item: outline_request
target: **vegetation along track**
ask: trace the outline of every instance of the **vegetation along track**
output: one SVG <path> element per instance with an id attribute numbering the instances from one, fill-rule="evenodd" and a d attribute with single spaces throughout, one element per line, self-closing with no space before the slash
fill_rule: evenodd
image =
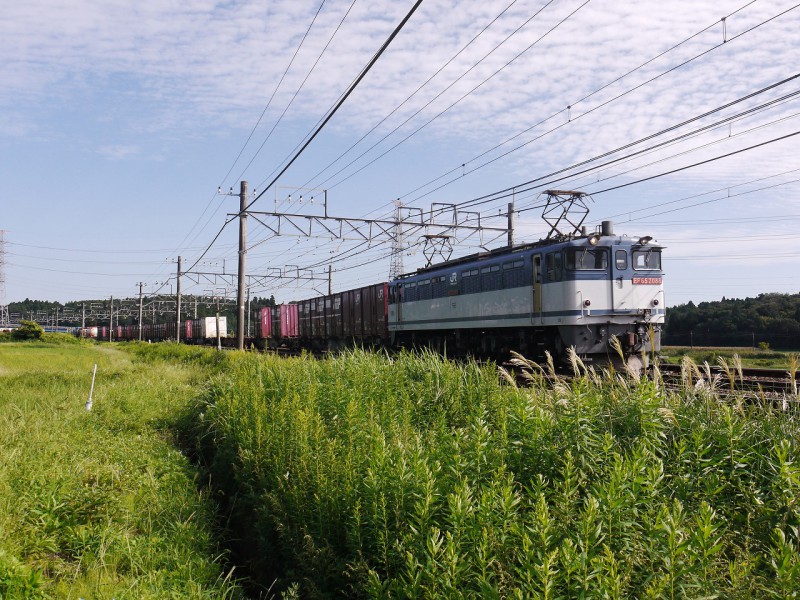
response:
<path id="1" fill-rule="evenodd" d="M 693 365 L 687 368 L 687 365 L 660 364 L 658 368 L 664 380 L 665 384 L 671 387 L 678 387 L 690 377 L 695 385 L 710 385 L 722 391 L 726 390 L 744 392 L 756 392 L 771 395 L 792 394 L 796 397 L 800 381 L 800 371 L 793 369 L 788 370 L 757 368 L 732 368 L 727 366 Z"/>

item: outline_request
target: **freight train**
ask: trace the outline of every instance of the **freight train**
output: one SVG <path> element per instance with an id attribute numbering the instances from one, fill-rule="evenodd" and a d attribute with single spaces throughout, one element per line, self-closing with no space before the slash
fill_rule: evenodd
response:
<path id="1" fill-rule="evenodd" d="M 449 356 L 467 355 L 506 358 L 511 350 L 531 358 L 543 358 L 546 352 L 562 360 L 570 346 L 587 362 L 603 362 L 617 358 L 610 341 L 616 336 L 626 357 L 634 362 L 641 352 L 659 351 L 665 308 L 661 246 L 649 236 L 635 237 L 614 234 L 611 221 L 604 221 L 600 229 L 480 253 L 426 267 L 387 282 L 262 309 L 256 336 L 246 342 L 260 348 L 321 351 L 357 346 L 384 348 L 430 347 Z M 182 339 L 190 343 L 212 343 L 217 334 L 214 317 L 183 322 Z M 144 340 L 175 339 L 175 323 L 145 326 Z M 138 339 L 137 325 L 116 328 L 114 339 Z M 220 336 L 227 339 L 225 318 L 221 319 Z M 108 340 L 107 330 L 96 335 Z"/>
<path id="2" fill-rule="evenodd" d="M 617 356 L 611 347 L 612 336 L 618 339 L 625 355 L 634 359 L 642 352 L 659 351 L 665 306 L 661 257 L 662 247 L 651 238 L 614 235 L 612 222 L 604 220 L 601 230 L 484 252 L 421 269 L 388 282 L 262 309 L 258 341 L 269 348 L 332 350 L 353 345 L 394 348 L 427 346 L 449 355 L 471 355 L 506 357 L 512 350 L 530 357 L 542 358 L 546 351 L 563 359 L 569 346 L 589 362 L 604 362 Z"/>
<path id="3" fill-rule="evenodd" d="M 181 339 L 186 342 L 195 344 L 212 343 L 217 339 L 217 326 L 222 340 L 227 338 L 227 320 L 225 316 L 220 316 L 218 326 L 216 317 L 208 317 L 185 320 L 182 324 Z M 110 332 L 108 326 L 90 326 L 79 330 L 79 337 L 107 340 L 131 341 L 140 339 L 138 325 L 132 324 L 130 325 L 115 325 Z M 176 340 L 176 321 L 162 323 L 143 325 L 141 339 L 145 341 Z"/>

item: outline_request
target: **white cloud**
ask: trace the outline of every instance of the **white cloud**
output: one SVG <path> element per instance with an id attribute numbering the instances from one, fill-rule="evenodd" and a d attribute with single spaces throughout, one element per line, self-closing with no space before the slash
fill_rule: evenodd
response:
<path id="1" fill-rule="evenodd" d="M 380 126 L 363 147 L 371 145 L 443 92 L 397 133 L 342 174 L 347 175 L 458 100 L 541 37 L 541 41 L 393 153 L 338 189 L 371 208 L 467 162 L 467 170 L 527 141 L 539 139 L 424 201 L 470 197 L 535 177 L 650 134 L 793 74 L 800 63 L 799 8 L 738 38 L 734 37 L 793 5 L 787 0 L 753 3 L 726 21 L 728 43 L 712 50 L 723 38 L 721 18 L 746 4 L 746 0 L 590 2 L 551 32 L 547 32 L 583 4 L 581 0 L 555 1 L 483 61 L 487 54 L 545 4 L 544 0 L 519 0 L 430 84 Z M 192 160 L 188 147 L 201 141 L 212 147 L 219 140 L 239 140 L 219 154 L 221 163 L 211 179 L 222 175 L 267 102 L 318 7 L 320 0 L 219 1 L 31 0 L 6 6 L 0 26 L 0 140 L 6 145 L 34 137 L 101 156 L 106 162 Z M 450 0 L 424 3 L 321 136 L 344 149 L 396 107 L 510 4 L 510 0 Z M 246 176 L 260 181 L 331 106 L 411 6 L 411 2 L 359 0 L 354 7 L 274 136 Z M 593 214 L 639 207 L 653 198 L 705 190 L 793 168 L 800 144 L 797 139 L 659 180 L 653 186 L 598 198 Z M 573 182 L 597 190 L 727 152 L 798 129 L 796 118 L 728 140 L 724 129 Z M 253 139 L 258 145 L 298 87 L 352 1 L 328 0 Z M 731 126 L 732 133 L 800 111 L 800 101 L 794 100 Z M 330 146 L 324 156 L 315 144 L 297 179 L 305 180 L 335 157 Z M 708 26 L 708 30 L 601 91 L 594 91 Z M 714 140 L 719 142 L 705 150 L 646 166 L 676 151 Z M 501 148 L 473 161 L 478 154 L 540 122 L 545 121 Z M 779 197 L 785 207 L 797 207 L 799 197 L 793 192 Z M 667 74 L 658 76 L 707 50 L 704 56 Z M 799 88 L 796 82 L 767 96 Z M 360 153 L 361 147 L 326 175 Z M 463 79 L 444 90 L 480 61 Z M 640 84 L 641 88 L 613 99 Z M 771 194 L 761 204 L 772 205 Z"/>

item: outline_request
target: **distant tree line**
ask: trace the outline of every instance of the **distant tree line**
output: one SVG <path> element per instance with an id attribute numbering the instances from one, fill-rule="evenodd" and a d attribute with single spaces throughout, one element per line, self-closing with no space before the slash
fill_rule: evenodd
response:
<path id="1" fill-rule="evenodd" d="M 667 309 L 666 322 L 662 339 L 664 345 L 725 346 L 748 346 L 757 347 L 766 345 L 776 349 L 800 349 L 800 294 L 789 294 L 767 293 L 754 298 L 730 299 L 723 297 L 721 301 L 703 302 L 696 305 L 692 302 Z"/>

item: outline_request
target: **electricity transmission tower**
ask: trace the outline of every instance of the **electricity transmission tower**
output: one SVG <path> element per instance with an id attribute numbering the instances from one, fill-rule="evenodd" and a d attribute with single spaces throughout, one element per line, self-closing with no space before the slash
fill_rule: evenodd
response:
<path id="1" fill-rule="evenodd" d="M 402 204 L 399 199 L 394 201 L 395 209 L 395 225 L 393 235 L 391 250 L 391 260 L 389 274 L 389 280 L 394 279 L 403 273 L 403 246 L 401 218 L 401 212 Z"/>

